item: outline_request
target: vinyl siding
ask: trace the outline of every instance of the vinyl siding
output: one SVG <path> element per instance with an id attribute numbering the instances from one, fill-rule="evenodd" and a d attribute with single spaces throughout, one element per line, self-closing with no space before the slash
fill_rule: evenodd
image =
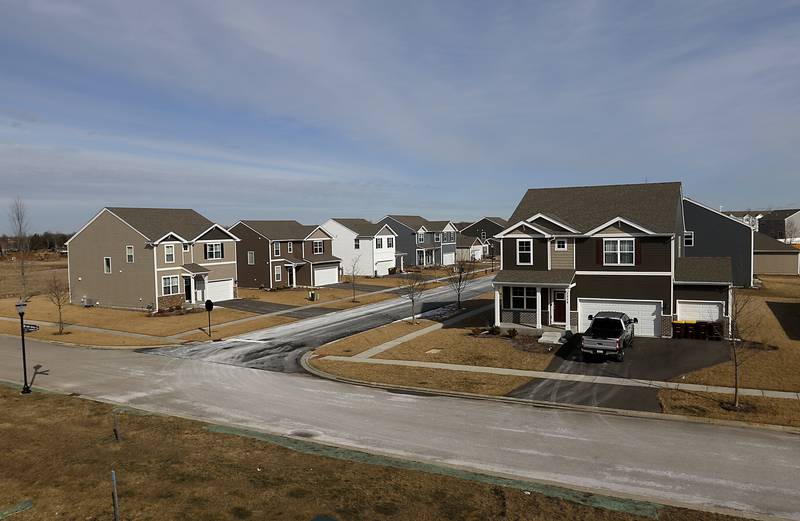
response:
<path id="1" fill-rule="evenodd" d="M 605 266 L 602 261 L 598 263 L 597 248 L 603 249 L 603 237 L 576 238 L 576 269 L 580 271 L 633 271 L 656 272 L 670 272 L 672 259 L 671 252 L 671 242 L 670 237 L 636 237 L 637 262 L 635 266 Z"/>
<path id="2" fill-rule="evenodd" d="M 575 246 L 574 239 L 566 239 L 567 243 L 567 251 L 561 251 L 555 249 L 556 240 L 550 241 L 551 259 L 551 269 L 574 269 L 574 264 Z"/>
<path id="3" fill-rule="evenodd" d="M 571 311 L 577 311 L 577 298 L 597 298 L 643 300 L 661 300 L 664 304 L 663 315 L 671 315 L 671 290 L 672 282 L 670 276 L 616 275 L 576 275 L 575 280 L 576 285 L 571 292 Z"/>

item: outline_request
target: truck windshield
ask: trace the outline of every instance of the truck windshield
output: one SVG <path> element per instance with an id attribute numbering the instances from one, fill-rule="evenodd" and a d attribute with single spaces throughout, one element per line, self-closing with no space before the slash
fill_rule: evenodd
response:
<path id="1" fill-rule="evenodd" d="M 596 318 L 592 321 L 591 326 L 592 332 L 596 334 L 601 334 L 605 336 L 617 336 L 621 333 L 623 329 L 621 321 L 617 319 L 605 318 Z"/>

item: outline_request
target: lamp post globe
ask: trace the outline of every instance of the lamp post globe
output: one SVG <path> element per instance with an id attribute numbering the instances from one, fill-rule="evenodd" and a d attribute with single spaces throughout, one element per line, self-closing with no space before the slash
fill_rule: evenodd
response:
<path id="1" fill-rule="evenodd" d="M 27 304 L 24 299 L 20 299 L 15 306 L 20 318 L 20 325 L 22 352 L 23 374 L 24 380 L 23 387 L 20 394 L 27 394 L 31 393 L 31 389 L 28 383 L 27 374 L 27 366 L 26 355 L 25 338 L 24 315 Z"/>

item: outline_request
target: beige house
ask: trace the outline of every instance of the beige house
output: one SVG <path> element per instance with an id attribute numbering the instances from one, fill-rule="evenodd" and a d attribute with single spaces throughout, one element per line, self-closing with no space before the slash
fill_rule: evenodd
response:
<path id="1" fill-rule="evenodd" d="M 70 297 L 72 303 L 122 308 L 159 310 L 173 307 L 202 305 L 208 299 L 216 302 L 235 298 L 237 282 L 236 246 L 239 239 L 230 232 L 191 209 L 105 207 L 67 242 Z"/>

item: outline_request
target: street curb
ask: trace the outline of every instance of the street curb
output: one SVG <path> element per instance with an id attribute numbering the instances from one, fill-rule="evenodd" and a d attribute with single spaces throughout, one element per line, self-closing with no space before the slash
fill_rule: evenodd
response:
<path id="1" fill-rule="evenodd" d="M 308 361 L 315 356 L 311 350 L 305 353 L 300 360 L 301 366 L 308 372 L 318 377 L 342 383 L 395 391 L 402 391 L 429 395 L 506 403 L 550 409 L 564 410 L 576 412 L 583 412 L 633 418 L 726 426 L 731 427 L 767 430 L 796 435 L 800 435 L 800 428 L 787 426 L 748 422 L 662 413 L 657 413 L 600 407 L 587 406 L 525 399 L 501 396 L 493 396 L 453 391 L 445 391 L 426 388 L 388 384 L 351 379 L 334 375 L 313 367 Z"/>

